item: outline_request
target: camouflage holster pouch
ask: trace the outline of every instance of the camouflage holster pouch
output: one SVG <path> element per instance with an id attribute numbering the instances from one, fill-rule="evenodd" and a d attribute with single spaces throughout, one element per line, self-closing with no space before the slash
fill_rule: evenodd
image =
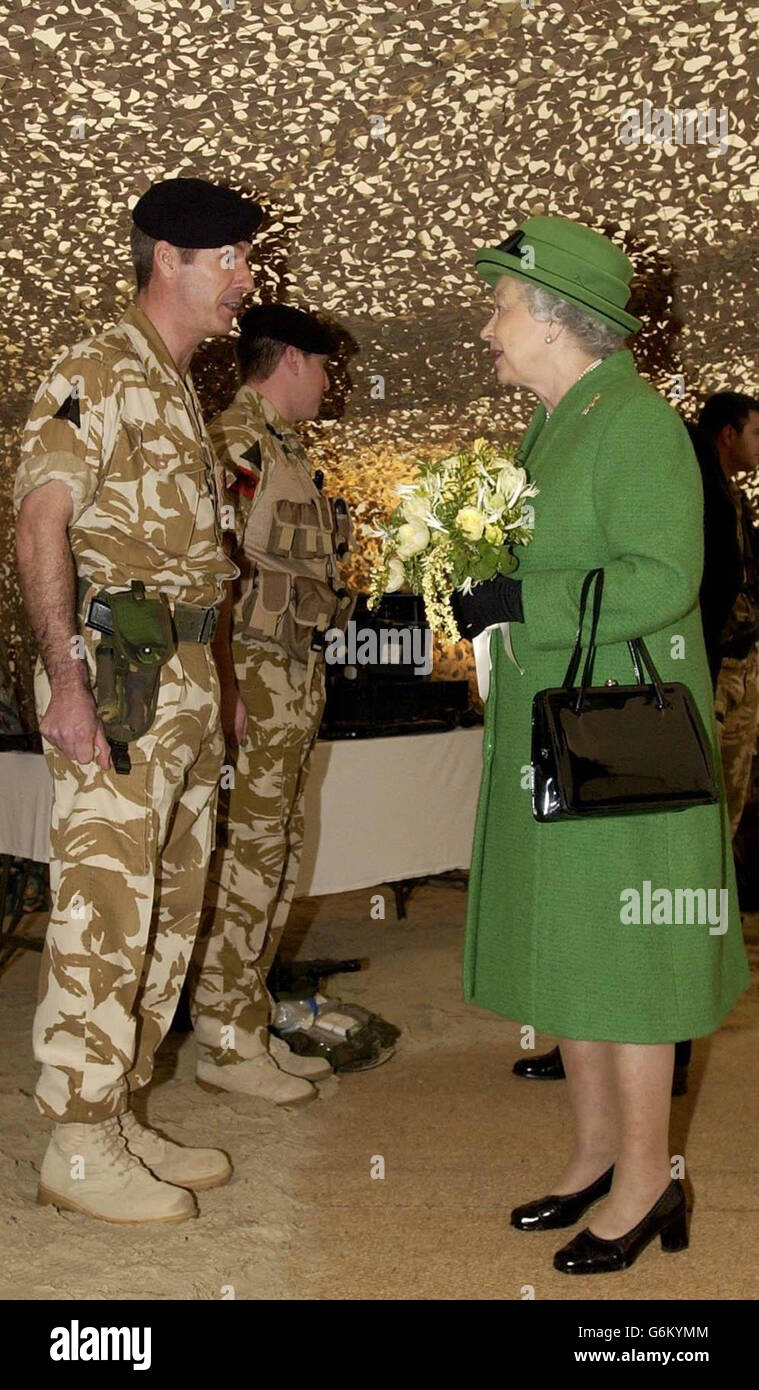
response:
<path id="1" fill-rule="evenodd" d="M 141 581 L 133 581 L 130 590 L 97 595 L 111 607 L 113 634 L 104 634 L 96 650 L 96 687 L 97 709 L 112 751 L 115 771 L 128 773 L 131 769 L 127 744 L 147 733 L 154 721 L 158 698 L 161 668 L 177 649 L 169 605 L 165 595 L 148 598 Z"/>

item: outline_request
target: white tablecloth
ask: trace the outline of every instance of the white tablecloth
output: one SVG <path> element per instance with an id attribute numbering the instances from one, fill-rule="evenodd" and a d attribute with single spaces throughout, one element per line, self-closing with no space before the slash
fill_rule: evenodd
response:
<path id="1" fill-rule="evenodd" d="M 482 755 L 482 728 L 423 735 L 317 743 L 305 797 L 305 839 L 296 895 L 311 897 L 469 867 Z M 51 784 L 43 756 L 35 753 L 1 753 L 0 758 L 0 852 L 44 862 L 48 861 Z"/>
<path id="2" fill-rule="evenodd" d="M 304 848 L 296 894 L 319 895 L 469 867 L 482 757 L 482 727 L 425 735 L 317 743 L 312 771 L 306 788 Z"/>
<path id="3" fill-rule="evenodd" d="M 51 804 L 51 780 L 42 753 L 1 752 L 0 757 L 0 853 L 47 863 L 49 856 L 49 835 Z"/>

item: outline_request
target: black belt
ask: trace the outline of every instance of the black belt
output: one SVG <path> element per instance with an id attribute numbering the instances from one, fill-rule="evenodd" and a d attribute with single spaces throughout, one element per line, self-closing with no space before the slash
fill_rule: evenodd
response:
<path id="1" fill-rule="evenodd" d="M 205 608 L 195 605 L 175 601 L 171 606 L 173 623 L 177 642 L 192 642 L 207 644 L 213 639 L 218 619 L 218 611 L 216 607 Z M 92 597 L 82 613 L 82 621 L 86 627 L 109 635 L 114 631 L 110 607 L 105 597 Z M 79 594 L 79 608 L 83 609 L 85 594 L 91 586 L 91 581 L 81 578 L 78 582 Z"/>

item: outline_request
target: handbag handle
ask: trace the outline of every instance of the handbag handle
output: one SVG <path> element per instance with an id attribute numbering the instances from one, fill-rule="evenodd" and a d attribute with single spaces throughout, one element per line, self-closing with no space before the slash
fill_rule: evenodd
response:
<path id="1" fill-rule="evenodd" d="M 601 590 L 603 586 L 603 570 L 599 568 L 588 572 L 584 578 L 580 598 L 579 619 L 577 635 L 563 683 L 564 688 L 570 688 L 574 687 L 582 651 L 582 634 L 586 611 L 588 594 L 592 583 L 596 580 L 596 585 L 598 589 L 598 575 L 600 577 Z"/>
<path id="2" fill-rule="evenodd" d="M 584 667 L 575 707 L 575 713 L 580 714 L 586 690 L 591 683 L 596 650 L 596 636 L 600 614 L 604 580 L 604 568 L 597 568 L 588 572 L 584 579 L 581 592 L 578 633 L 563 682 L 564 688 L 572 688 L 576 679 L 582 652 L 582 635 L 587 604 L 590 588 L 594 585 L 591 625 Z M 652 658 L 642 638 L 628 639 L 628 646 L 637 683 L 643 687 L 645 683 L 643 677 L 644 670 L 648 672 L 655 695 L 657 707 L 661 709 L 668 705 L 661 680 Z"/>

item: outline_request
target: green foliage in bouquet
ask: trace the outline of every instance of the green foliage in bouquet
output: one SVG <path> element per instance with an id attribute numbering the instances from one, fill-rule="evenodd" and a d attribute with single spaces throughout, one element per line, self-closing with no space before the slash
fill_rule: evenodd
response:
<path id="1" fill-rule="evenodd" d="M 396 488 L 401 500 L 386 526 L 376 533 L 382 538 L 382 556 L 371 577 L 369 607 L 375 607 L 383 593 L 395 591 L 404 585 L 424 597 L 429 625 L 453 642 L 461 639 L 450 606 L 450 595 L 456 588 L 468 593 L 473 585 L 517 569 L 518 562 L 512 547 L 531 543 L 534 517 L 527 500 L 538 493 L 528 482 L 525 470 L 515 465 L 513 451 L 498 450 L 480 437 L 470 449 L 440 460 L 419 459 L 415 481 Z"/>

